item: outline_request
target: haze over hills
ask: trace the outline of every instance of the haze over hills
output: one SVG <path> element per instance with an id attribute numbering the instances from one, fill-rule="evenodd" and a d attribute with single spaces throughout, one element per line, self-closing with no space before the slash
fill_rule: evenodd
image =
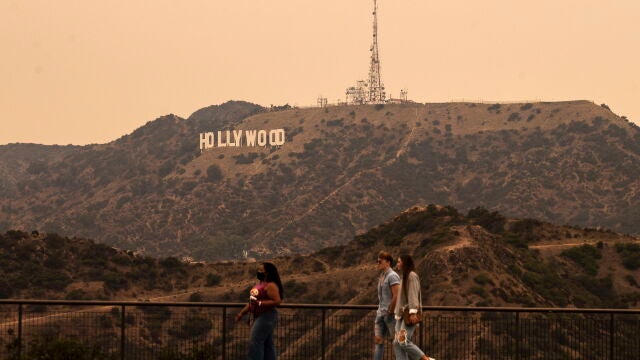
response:
<path id="1" fill-rule="evenodd" d="M 625 119 L 617 116 L 607 108 L 584 101 L 554 103 L 512 104 L 482 104 L 464 103 L 349 106 L 272 111 L 244 102 L 231 102 L 198 110 L 186 120 L 173 115 L 162 117 L 111 143 L 68 148 L 38 147 L 47 154 L 35 157 L 30 145 L 15 144 L 0 147 L 0 168 L 12 175 L 0 178 L 0 228 L 40 229 L 91 238 L 123 248 L 143 249 L 150 255 L 188 255 L 207 260 L 239 257 L 245 248 L 253 256 L 307 252 L 342 243 L 414 204 L 435 203 L 450 204 L 463 210 L 480 206 L 496 209 L 509 216 L 533 218 L 583 226 L 601 226 L 628 233 L 640 233 L 640 129 Z M 287 143 L 280 147 L 213 148 L 202 153 L 198 148 L 199 132 L 232 129 L 271 129 L 286 128 Z"/>

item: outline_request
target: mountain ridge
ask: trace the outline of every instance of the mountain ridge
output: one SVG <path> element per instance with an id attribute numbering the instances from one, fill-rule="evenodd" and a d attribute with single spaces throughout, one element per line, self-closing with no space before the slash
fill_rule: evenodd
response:
<path id="1" fill-rule="evenodd" d="M 411 254 L 422 281 L 423 298 L 427 305 L 471 306 L 602 307 L 624 308 L 637 306 L 640 301 L 640 239 L 603 230 L 555 225 L 533 219 L 512 219 L 483 208 L 474 208 L 464 215 L 452 207 L 431 204 L 409 208 L 341 245 L 322 249 L 307 255 L 285 255 L 268 260 L 277 264 L 285 286 L 286 302 L 293 303 L 375 304 L 376 300 L 375 279 L 378 273 L 375 261 L 379 250 L 389 251 L 395 258 L 402 254 Z M 255 280 L 256 262 L 251 260 L 204 263 L 185 263 L 173 257 L 157 259 L 95 243 L 90 240 L 64 237 L 51 233 L 27 233 L 14 230 L 0 235 L 0 275 L 0 297 L 81 298 L 87 299 L 168 298 L 195 301 L 245 301 L 247 292 Z"/>
<path id="2" fill-rule="evenodd" d="M 603 107 L 584 101 L 556 103 L 491 104 L 458 103 L 331 107 L 272 111 L 244 102 L 231 102 L 198 110 L 187 119 L 168 114 L 110 143 L 82 147 L 38 174 L 20 173 L 20 187 L 0 203 L 0 228 L 39 228 L 88 237 L 123 248 L 134 247 L 152 254 L 194 255 L 204 259 L 240 257 L 242 250 L 252 250 L 252 255 L 306 252 L 343 242 L 396 212 L 418 203 L 448 203 L 465 210 L 479 205 L 501 210 L 511 216 L 553 219 L 578 225 L 603 226 L 629 233 L 640 233 L 635 220 L 640 214 L 638 195 L 640 188 L 640 132 L 637 127 Z M 259 129 L 286 128 L 288 142 L 280 148 L 235 148 L 198 151 L 199 132 L 232 129 Z M 8 161 L 0 157 L 0 166 Z"/>

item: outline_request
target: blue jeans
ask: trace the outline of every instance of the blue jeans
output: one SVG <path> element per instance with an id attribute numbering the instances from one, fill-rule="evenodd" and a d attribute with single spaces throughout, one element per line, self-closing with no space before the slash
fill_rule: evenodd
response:
<path id="1" fill-rule="evenodd" d="M 384 337 L 391 335 L 393 338 L 395 331 L 396 321 L 393 313 L 381 315 L 377 313 L 374 324 L 374 332 L 375 336 L 380 336 L 384 342 Z M 382 360 L 384 352 L 384 343 L 375 344 L 374 355 L 374 360 Z"/>
<path id="2" fill-rule="evenodd" d="M 401 319 L 396 321 L 396 327 L 395 329 L 396 335 L 393 342 L 395 356 L 396 360 L 408 360 L 419 359 L 424 356 L 424 352 L 416 345 L 411 341 L 416 326 L 414 325 L 410 326 L 405 324 L 403 320 Z M 398 338 L 402 336 L 403 329 L 406 332 L 404 341 L 399 341 Z"/>
<path id="3" fill-rule="evenodd" d="M 277 312 L 274 308 L 274 310 L 262 314 L 256 318 L 251 329 L 248 354 L 248 360 L 276 360 L 276 352 L 273 340 L 274 330 L 277 323 Z"/>

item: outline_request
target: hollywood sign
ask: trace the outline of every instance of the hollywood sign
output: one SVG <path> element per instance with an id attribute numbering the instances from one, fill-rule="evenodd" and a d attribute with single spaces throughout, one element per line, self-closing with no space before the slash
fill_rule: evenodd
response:
<path id="1" fill-rule="evenodd" d="M 204 150 L 216 147 L 222 148 L 225 147 L 253 147 L 276 146 L 281 146 L 285 144 L 286 138 L 284 129 L 275 129 L 273 130 L 231 130 L 200 133 L 199 139 L 200 149 Z"/>

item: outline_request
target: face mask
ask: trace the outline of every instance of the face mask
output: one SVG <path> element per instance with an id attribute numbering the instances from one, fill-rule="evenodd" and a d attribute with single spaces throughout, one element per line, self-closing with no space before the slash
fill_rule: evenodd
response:
<path id="1" fill-rule="evenodd" d="M 265 272 L 257 272 L 257 279 L 261 281 L 265 280 L 266 274 Z"/>

